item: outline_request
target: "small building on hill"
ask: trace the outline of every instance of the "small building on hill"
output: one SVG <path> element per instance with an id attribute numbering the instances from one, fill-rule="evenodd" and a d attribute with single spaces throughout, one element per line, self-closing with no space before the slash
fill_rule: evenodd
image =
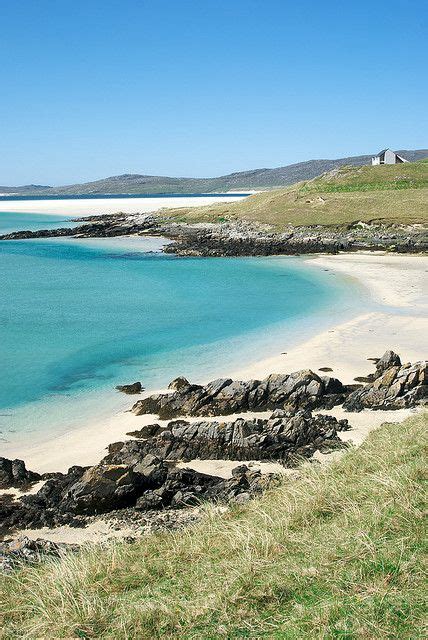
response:
<path id="1" fill-rule="evenodd" d="M 372 165 L 389 164 L 396 164 L 408 162 L 406 159 L 390 149 L 385 149 L 380 151 L 378 155 L 372 158 Z"/>

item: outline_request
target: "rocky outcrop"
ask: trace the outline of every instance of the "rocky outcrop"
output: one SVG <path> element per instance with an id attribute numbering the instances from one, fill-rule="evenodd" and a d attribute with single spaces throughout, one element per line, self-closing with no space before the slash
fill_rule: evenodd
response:
<path id="1" fill-rule="evenodd" d="M 290 374 L 272 374 L 263 380 L 235 381 L 228 378 L 215 380 L 204 386 L 189 383 L 185 378 L 179 378 L 170 384 L 171 393 L 153 395 L 138 401 L 132 409 L 136 415 L 147 414 L 157 414 L 162 419 L 171 419 L 178 416 L 205 416 L 228 415 L 238 412 L 255 411 L 268 411 L 287 407 L 312 409 L 321 407 L 329 408 L 343 401 L 349 391 L 339 380 L 326 376 L 321 377 L 308 369 Z"/>
<path id="2" fill-rule="evenodd" d="M 193 424 L 183 421 L 173 421 L 163 429 L 154 424 L 146 438 L 111 444 L 106 457 L 98 464 L 90 468 L 72 467 L 67 474 L 56 474 L 48 479 L 36 494 L 23 496 L 15 502 L 9 498 L 0 502 L 0 514 L 4 530 L 67 524 L 78 526 L 84 524 L 86 517 L 129 507 L 141 509 L 157 509 L 161 507 L 193 504 L 202 499 L 229 500 L 243 493 L 250 495 L 264 488 L 267 479 L 243 466 L 228 480 L 198 473 L 189 469 L 175 469 L 174 461 L 201 458 L 227 458 L 233 460 L 281 460 L 291 465 L 297 457 L 309 457 L 317 449 L 325 450 L 343 446 L 336 433 L 347 428 L 347 420 L 338 421 L 330 416 L 312 416 L 308 410 L 291 413 L 276 410 L 268 420 L 251 420 L 239 419 L 229 423 L 201 422 Z"/>
<path id="3" fill-rule="evenodd" d="M 33 483 L 41 479 L 40 475 L 27 469 L 24 461 L 18 459 L 12 460 L 2 457 L 0 457 L 0 489 L 5 489 L 13 487 L 16 488 L 24 488 Z"/>
<path id="4" fill-rule="evenodd" d="M 51 485 L 47 491 L 40 490 L 37 494 L 24 496 L 19 501 L 6 500 L 0 501 L 0 511 L 3 535 L 17 528 L 51 527 L 67 524 L 73 526 L 84 526 L 89 516 L 126 508 L 131 506 L 139 510 L 150 510 L 168 507 L 181 507 L 197 503 L 203 500 L 228 501 L 242 493 L 249 495 L 262 491 L 274 477 L 263 476 L 258 472 L 242 468 L 240 473 L 227 480 L 214 476 L 207 475 L 188 469 L 179 469 L 169 466 L 154 456 L 147 455 L 134 465 L 118 465 L 102 463 L 85 471 L 77 481 L 70 481 L 69 474 L 65 474 L 61 482 Z"/>
<path id="5" fill-rule="evenodd" d="M 259 494 L 274 483 L 274 477 L 270 475 L 262 476 L 261 472 L 251 470 L 244 465 L 240 465 L 233 472 L 232 478 L 224 480 L 220 478 L 199 473 L 191 469 L 172 469 L 168 475 L 164 484 L 157 489 L 145 492 L 137 501 L 135 508 L 139 510 L 156 509 L 168 506 L 174 508 L 195 505 L 207 500 L 216 501 L 242 503 Z"/>
<path id="6" fill-rule="evenodd" d="M 148 233 L 169 238 L 174 242 L 164 247 L 164 252 L 190 256 L 247 256 L 270 255 L 291 255 L 315 253 L 336 253 L 340 251 L 373 250 L 385 250 L 410 253 L 428 250 L 428 240 L 426 228 L 416 225 L 388 225 L 378 222 L 362 225 L 358 222 L 341 228 L 321 226 L 301 227 L 289 227 L 285 232 L 276 232 L 267 225 L 258 224 L 243 220 L 226 222 L 217 224 L 199 224 L 195 225 L 172 222 L 161 214 L 142 215 L 138 214 L 114 214 L 116 215 L 95 216 L 77 227 L 31 231 L 20 231 L 0 236 L 0 240 L 11 240 L 42 237 L 72 236 L 81 237 L 111 237 L 124 235 Z"/>
<path id="7" fill-rule="evenodd" d="M 117 390 L 129 395 L 141 393 L 142 389 L 142 383 L 138 381 L 133 383 L 124 385 L 117 385 L 116 388 Z"/>
<path id="8" fill-rule="evenodd" d="M 128 216 L 124 214 L 112 214 L 114 215 L 96 216 L 90 219 L 86 218 L 85 223 L 71 228 L 66 228 L 48 229 L 33 231 L 18 231 L 7 234 L 0 235 L 0 240 L 13 240 L 56 237 L 112 237 L 142 233 L 150 230 L 155 233 L 157 224 L 153 218 L 146 216 L 141 219 L 134 216 Z"/>
<path id="9" fill-rule="evenodd" d="M 310 457 L 316 449 L 325 450 L 342 446 L 342 442 L 336 434 L 349 428 L 347 420 L 339 420 L 327 415 L 312 415 L 310 411 L 302 410 L 295 412 L 288 412 L 284 410 L 275 410 L 269 419 L 251 419 L 239 418 L 231 422 L 189 422 L 182 420 L 170 422 L 167 428 L 161 431 L 155 436 L 139 442 L 128 441 L 124 443 L 105 458 L 111 463 L 131 462 L 137 457 L 149 453 L 165 460 L 178 460 L 189 461 L 197 458 L 201 459 L 260 460 L 274 460 L 289 464 L 298 457 Z"/>
<path id="10" fill-rule="evenodd" d="M 261 381 L 236 381 L 221 378 L 203 386 L 190 384 L 185 378 L 177 378 L 170 384 L 169 393 L 155 395 L 141 400 L 133 406 L 136 413 L 158 413 L 162 418 L 181 415 L 204 416 L 228 415 L 248 411 L 272 411 L 270 417 L 262 419 L 242 416 L 233 420 L 170 420 L 167 425 L 149 424 L 129 434 L 137 439 L 110 444 L 108 453 L 100 463 L 88 468 L 74 466 L 65 474 L 44 474 L 45 483 L 36 494 L 23 494 L 18 500 L 10 495 L 0 496 L 0 520 L 3 534 L 13 529 L 67 524 L 83 527 L 88 518 L 104 513 L 126 509 L 138 512 L 196 504 L 203 500 L 243 502 L 275 480 L 239 464 L 229 480 L 175 467 L 176 462 L 196 459 L 263 460 L 275 460 L 292 467 L 300 458 L 310 458 L 317 449 L 323 452 L 345 446 L 338 436 L 339 432 L 349 428 L 347 420 L 338 420 L 332 416 L 310 413 L 313 408 L 330 407 L 340 402 L 349 411 L 360 411 L 365 408 L 378 409 L 394 409 L 413 406 L 426 401 L 428 386 L 428 361 L 402 365 L 398 355 L 389 351 L 376 361 L 376 372 L 367 376 L 369 383 L 362 386 L 347 387 L 333 377 L 321 377 L 309 370 L 286 375 L 274 374 Z M 39 479 L 39 475 L 27 470 L 23 461 L 0 458 L 0 477 L 3 487 L 16 486 L 24 487 Z"/>
<path id="11" fill-rule="evenodd" d="M 264 225 L 259 225 L 242 220 L 220 224 L 202 225 L 164 225 L 163 233 L 175 241 L 164 248 L 164 252 L 182 255 L 217 257 L 223 256 L 292 255 L 314 253 L 336 253 L 340 251 L 375 250 L 385 250 L 410 253 L 428 250 L 427 230 L 417 226 L 396 225 L 377 223 L 362 225 L 358 223 L 340 227 L 328 227 L 320 225 L 296 227 L 290 226 L 285 232 L 276 232 Z"/>
<path id="12" fill-rule="evenodd" d="M 409 363 L 402 365 L 399 356 L 391 351 L 387 351 L 376 364 L 376 372 L 372 377 L 372 382 L 350 394 L 342 406 L 348 411 L 360 411 L 364 409 L 389 410 L 411 407 L 427 402 L 428 397 L 428 361 L 422 361 L 413 364 Z"/>

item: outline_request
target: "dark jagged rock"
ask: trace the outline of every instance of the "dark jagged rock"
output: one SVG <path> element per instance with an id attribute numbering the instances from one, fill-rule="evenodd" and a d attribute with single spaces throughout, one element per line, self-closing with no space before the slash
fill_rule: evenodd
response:
<path id="1" fill-rule="evenodd" d="M 18 459 L 12 460 L 2 457 L 0 457 L 0 489 L 4 489 L 12 487 L 19 488 L 24 488 L 42 478 L 39 474 L 26 469 L 24 461 Z"/>
<path id="2" fill-rule="evenodd" d="M 154 435 L 141 439 L 110 444 L 107 456 L 98 464 L 89 468 L 73 467 L 65 474 L 57 474 L 49 478 L 36 494 L 23 496 L 15 502 L 8 497 L 0 502 L 0 513 L 4 531 L 20 528 L 63 525 L 83 526 L 86 517 L 136 505 L 140 509 L 157 509 L 161 507 L 194 504 L 203 499 L 227 500 L 241 493 L 252 495 L 262 487 L 265 480 L 249 471 L 245 466 L 237 467 L 229 480 L 197 473 L 189 469 L 174 469 L 174 461 L 200 458 L 244 460 L 249 459 L 293 461 L 296 456 L 308 457 L 317 449 L 326 450 L 344 445 L 337 437 L 337 432 L 347 428 L 347 422 L 323 415 L 313 416 L 308 411 L 288 412 L 276 410 L 268 420 L 251 420 L 239 419 L 229 423 L 199 422 L 192 425 L 182 420 L 171 421 L 164 430 L 154 429 Z"/>
<path id="3" fill-rule="evenodd" d="M 379 378 L 381 376 L 391 367 L 401 367 L 401 359 L 396 353 L 391 350 L 387 350 L 380 359 L 377 360 L 375 364 L 376 368 L 375 378 Z"/>
<path id="4" fill-rule="evenodd" d="M 190 385 L 189 381 L 184 377 L 180 376 L 170 382 L 168 386 L 169 389 L 177 391 L 183 388 L 189 387 Z"/>
<path id="5" fill-rule="evenodd" d="M 302 410 L 295 412 L 275 410 L 269 419 L 249 419 L 239 418 L 232 422 L 192 422 L 180 421 L 170 422 L 167 428 L 156 436 L 140 441 L 130 441 L 123 443 L 121 448 L 108 456 L 105 460 L 112 464 L 131 463 L 137 458 L 149 453 L 164 459 L 189 461 L 195 459 L 228 459 L 241 461 L 254 459 L 263 460 L 277 460 L 289 463 L 297 457 L 309 457 L 317 448 L 322 450 L 342 446 L 342 442 L 337 436 L 337 432 L 349 429 L 348 421 L 321 414 L 313 416 L 310 411 Z"/>
<path id="6" fill-rule="evenodd" d="M 70 514 L 58 508 L 63 500 L 68 488 L 80 478 L 86 470 L 82 467 L 75 466 L 70 468 L 66 474 L 55 474 L 49 478 L 36 494 L 23 495 L 19 500 L 9 500 L 5 497 L 0 497 L 0 519 L 2 526 L 2 532 L 19 528 L 25 528 L 60 525 L 65 524 L 78 524 Z"/>
<path id="7" fill-rule="evenodd" d="M 105 216 L 95 216 L 89 221 L 85 218 L 85 223 L 72 228 L 68 228 L 46 229 L 34 231 L 22 231 L 12 232 L 8 234 L 0 235 L 0 240 L 13 240 L 56 237 L 112 237 L 144 233 L 151 229 L 151 233 L 155 233 L 157 225 L 156 221 L 150 216 L 138 221 L 135 216 L 130 216 L 123 214 L 116 214 Z"/>
<path id="8" fill-rule="evenodd" d="M 116 388 L 117 390 L 130 395 L 135 394 L 139 394 L 142 390 L 142 386 L 141 382 L 138 381 L 133 383 L 124 385 L 117 385 Z"/>
<path id="9" fill-rule="evenodd" d="M 72 513 L 81 514 L 90 514 L 104 512 L 118 507 L 131 505 L 135 499 L 140 482 L 140 478 L 134 473 L 133 469 L 125 465 L 106 465 L 100 464 L 88 469 L 78 481 L 69 488 L 63 499 L 65 503 L 64 508 Z"/>
<path id="10" fill-rule="evenodd" d="M 125 434 L 139 439 L 144 438 L 152 437 L 159 434 L 165 428 L 156 423 L 154 424 L 144 425 L 141 429 L 129 432 Z"/>
<path id="11" fill-rule="evenodd" d="M 252 496 L 259 494 L 274 483 L 275 479 L 272 474 L 263 475 L 258 471 L 252 471 L 243 465 L 230 479 L 224 479 L 200 473 L 190 469 L 171 469 L 164 484 L 159 488 L 145 493 L 137 500 L 136 509 L 141 510 L 169 507 L 175 508 L 191 506 L 205 501 L 240 502 L 247 500 Z"/>
<path id="12" fill-rule="evenodd" d="M 428 398 L 428 361 L 423 361 L 412 364 L 401 365 L 400 358 L 390 350 L 376 363 L 376 371 L 373 382 L 351 393 L 343 404 L 344 409 L 348 411 L 360 411 L 364 408 L 382 410 L 400 409 L 414 406 L 425 403 Z"/>
<path id="13" fill-rule="evenodd" d="M 158 414 L 161 419 L 170 419 L 180 415 L 201 416 L 229 415 L 236 412 L 249 411 L 265 411 L 287 407 L 312 409 L 318 407 L 330 408 L 342 401 L 349 390 L 337 379 L 326 376 L 321 377 L 308 369 L 290 374 L 272 374 L 263 380 L 233 381 L 227 378 L 215 380 L 204 386 L 192 384 L 182 378 L 177 388 L 177 381 L 173 381 L 170 393 L 153 395 L 143 399 L 134 404 L 132 410 L 137 415 L 149 413 Z"/>

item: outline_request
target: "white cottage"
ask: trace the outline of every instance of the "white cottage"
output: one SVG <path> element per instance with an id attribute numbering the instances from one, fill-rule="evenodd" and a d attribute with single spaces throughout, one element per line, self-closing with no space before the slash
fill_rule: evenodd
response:
<path id="1" fill-rule="evenodd" d="M 396 164 L 408 162 L 409 161 L 390 149 L 384 149 L 376 156 L 372 158 L 372 165 L 389 164 Z"/>

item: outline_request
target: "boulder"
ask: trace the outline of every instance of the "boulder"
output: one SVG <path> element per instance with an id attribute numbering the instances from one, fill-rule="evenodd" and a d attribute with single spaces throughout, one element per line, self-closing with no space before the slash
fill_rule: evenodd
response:
<path id="1" fill-rule="evenodd" d="M 64 497 L 65 509 L 73 513 L 92 514 L 103 512 L 132 504 L 136 497 L 136 492 L 139 480 L 132 468 L 126 465 L 108 465 L 100 464 L 88 469 L 77 482 L 70 487 Z"/>
<path id="2" fill-rule="evenodd" d="M 116 389 L 126 394 L 132 395 L 133 394 L 137 394 L 141 393 L 142 389 L 142 384 L 138 381 L 133 383 L 124 385 L 120 385 L 116 386 Z"/>
<path id="3" fill-rule="evenodd" d="M 163 427 L 156 423 L 154 424 L 144 425 L 141 429 L 125 433 L 128 435 L 138 439 L 143 439 L 155 436 L 163 430 Z"/>
<path id="4" fill-rule="evenodd" d="M 401 367 L 401 360 L 399 356 L 395 352 L 391 350 L 387 350 L 383 355 L 376 363 L 376 372 L 374 377 L 377 378 L 383 375 L 383 373 L 392 367 Z"/>
<path id="5" fill-rule="evenodd" d="M 0 456 L 0 489 L 5 489 L 13 487 L 16 488 L 24 488 L 33 483 L 41 479 L 41 477 L 38 473 L 27 470 L 24 461 L 17 459 L 11 460 Z"/>
<path id="6" fill-rule="evenodd" d="M 189 387 L 190 385 L 189 381 L 184 377 L 180 376 L 173 380 L 169 383 L 168 388 L 169 389 L 176 391 Z"/>

